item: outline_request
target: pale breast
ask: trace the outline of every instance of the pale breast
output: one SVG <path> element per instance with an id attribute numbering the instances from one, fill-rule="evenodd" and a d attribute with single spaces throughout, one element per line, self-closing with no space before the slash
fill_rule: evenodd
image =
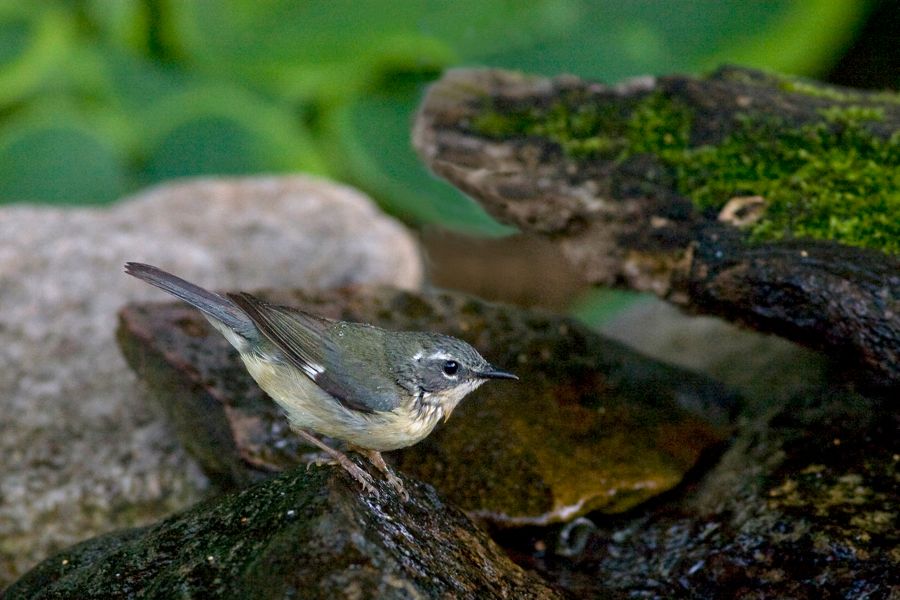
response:
<path id="1" fill-rule="evenodd" d="M 249 373 L 258 384 L 284 411 L 292 426 L 345 441 L 362 448 L 380 451 L 394 450 L 412 445 L 425 438 L 433 429 L 444 413 L 438 407 L 427 407 L 415 409 L 413 402 L 403 403 L 393 411 L 366 413 L 347 408 L 319 387 L 308 377 L 297 369 L 283 363 L 270 361 L 254 353 L 240 355 Z"/>

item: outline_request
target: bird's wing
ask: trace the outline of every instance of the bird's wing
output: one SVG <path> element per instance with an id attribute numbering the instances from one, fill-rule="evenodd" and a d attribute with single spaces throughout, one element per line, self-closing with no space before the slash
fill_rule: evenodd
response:
<path id="1" fill-rule="evenodd" d="M 247 293 L 227 295 L 230 299 L 242 309 L 266 338 L 279 348 L 290 362 L 348 409 L 370 413 L 376 410 L 391 410 L 397 403 L 396 398 L 367 388 L 364 382 L 360 382 L 360 376 L 365 374 L 354 372 L 365 365 L 354 364 L 342 365 L 342 351 L 327 333 L 334 322 L 286 307 L 268 304 Z"/>

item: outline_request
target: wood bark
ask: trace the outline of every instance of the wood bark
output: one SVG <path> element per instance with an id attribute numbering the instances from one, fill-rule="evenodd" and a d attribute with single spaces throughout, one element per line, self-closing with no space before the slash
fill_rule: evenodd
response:
<path id="1" fill-rule="evenodd" d="M 472 124 L 486 108 L 530 103 L 544 107 L 563 95 L 574 93 L 604 106 L 632 106 L 635 98 L 658 92 L 687 105 L 694 113 L 690 136 L 691 146 L 721 142 L 744 114 L 777 115 L 782 121 L 797 124 L 816 122 L 835 101 L 827 95 L 791 93 L 774 77 L 742 69 L 726 68 L 705 79 L 678 76 L 635 79 L 614 88 L 568 76 L 550 79 L 494 70 L 462 70 L 449 72 L 429 90 L 417 115 L 412 143 L 429 168 L 481 203 L 497 220 L 552 239 L 589 282 L 652 292 L 688 310 L 718 316 L 828 352 L 849 368 L 858 381 L 888 390 L 900 386 L 900 259 L 884 253 L 823 241 L 795 240 L 765 243 L 751 242 L 746 232 L 714 214 L 704 214 L 675 190 L 674 179 L 654 156 L 645 153 L 622 160 L 571 158 L 555 141 L 535 135 L 499 139 L 477 133 Z M 858 103 L 883 109 L 885 118 L 868 126 L 873 134 L 887 138 L 900 128 L 900 104 L 852 91 Z"/>

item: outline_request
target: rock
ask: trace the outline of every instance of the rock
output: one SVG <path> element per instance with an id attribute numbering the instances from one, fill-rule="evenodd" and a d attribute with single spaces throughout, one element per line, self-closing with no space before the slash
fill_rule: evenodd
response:
<path id="1" fill-rule="evenodd" d="M 7 599 L 33 599 L 143 596 L 161 598 L 354 598 L 512 598 L 535 599 L 560 597 L 537 577 L 524 571 L 509 560 L 484 532 L 473 525 L 459 510 L 444 504 L 430 486 L 405 479 L 411 500 L 402 503 L 386 484 L 379 484 L 380 500 L 362 493 L 346 473 L 335 467 L 307 469 L 302 467 L 235 494 L 208 501 L 150 527 L 121 531 L 90 540 L 49 558 L 7 590 Z"/>
<path id="2" fill-rule="evenodd" d="M 704 452 L 718 445 L 727 435 L 727 414 L 736 399 L 708 379 L 646 359 L 564 317 L 487 303 L 452 293 L 415 294 L 388 289 L 357 289 L 314 294 L 288 290 L 261 292 L 264 298 L 334 318 L 375 323 L 392 329 L 441 331 L 472 342 L 492 363 L 518 373 L 521 382 L 483 386 L 456 409 L 450 422 L 420 444 L 388 456 L 401 470 L 434 484 L 442 493 L 473 515 L 504 526 L 562 522 L 594 509 L 620 513 L 676 485 Z M 128 360 L 170 412 L 186 446 L 211 476 L 238 486 L 298 463 L 305 451 L 273 403 L 255 385 L 226 341 L 194 310 L 182 304 L 129 305 L 121 312 L 120 343 Z"/>
<path id="3" fill-rule="evenodd" d="M 715 318 L 686 316 L 657 299 L 638 303 L 602 327 L 604 332 L 654 357 L 706 373 L 740 389 L 745 402 L 733 443 L 715 466 L 660 502 L 615 519 L 605 517 L 581 520 L 563 528 L 528 529 L 498 538 L 522 565 L 538 571 L 576 597 L 765 597 L 818 598 L 823 596 L 873 598 L 896 596 L 898 564 L 896 524 L 898 509 L 896 434 L 899 414 L 883 399 L 867 398 L 848 388 L 830 370 L 824 356 L 774 337 L 739 329 Z"/>
<path id="4" fill-rule="evenodd" d="M 613 87 L 567 75 L 549 78 L 493 69 L 450 70 L 426 93 L 414 125 L 413 143 L 426 166 L 476 200 L 500 222 L 550 239 L 589 283 L 624 286 L 653 293 L 692 312 L 713 315 L 823 351 L 841 363 L 856 382 L 881 392 L 900 386 L 900 213 L 895 175 L 900 162 L 900 95 L 838 87 L 736 67 L 725 67 L 707 76 L 642 77 Z"/>
<path id="5" fill-rule="evenodd" d="M 667 504 L 629 515 L 626 519 L 598 524 L 592 531 L 585 531 L 577 553 L 559 557 L 556 552 L 519 554 L 519 564 L 536 570 L 578 597 L 666 597 L 803 598 L 894 598 L 900 586 L 898 462 L 896 435 L 900 423 L 896 409 L 889 400 L 866 398 L 833 383 L 794 396 L 761 418 L 744 420 L 733 445 L 715 468 Z M 546 530 L 528 540 L 531 547 L 553 548 L 558 540 Z M 507 539 L 504 543 L 521 549 L 522 544 Z"/>
<path id="6" fill-rule="evenodd" d="M 204 284 L 220 286 L 300 285 L 314 287 L 369 281 L 415 288 L 423 276 L 415 241 L 399 224 L 380 214 L 368 198 L 350 189 L 321 180 L 298 176 L 193 181 L 157 187 L 112 207 L 68 209 L 11 205 L 0 208 L 0 406 L 0 556 L 0 587 L 50 552 L 91 535 L 121 527 L 150 522 L 198 499 L 207 484 L 124 362 L 114 342 L 115 312 L 129 299 L 163 298 L 161 293 L 121 273 L 124 260 L 140 260 L 159 264 Z"/>

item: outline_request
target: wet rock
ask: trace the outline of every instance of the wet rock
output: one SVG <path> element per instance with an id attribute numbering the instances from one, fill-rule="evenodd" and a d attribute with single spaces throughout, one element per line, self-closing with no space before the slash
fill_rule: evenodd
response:
<path id="1" fill-rule="evenodd" d="M 402 470 L 435 485 L 445 496 L 472 514 L 503 525 L 540 524 L 570 519 L 591 510 L 624 511 L 676 485 L 704 452 L 716 446 L 727 434 L 726 420 L 735 399 L 711 380 L 649 360 L 567 319 L 538 312 L 488 304 L 458 294 L 434 293 L 419 295 L 382 288 L 313 293 L 275 291 L 260 294 L 269 299 L 335 318 L 375 323 L 393 329 L 442 331 L 473 343 L 493 364 L 515 371 L 522 380 L 517 384 L 484 386 L 460 404 L 449 423 L 420 444 L 387 457 Z M 271 401 L 256 387 L 225 340 L 194 310 L 179 304 L 129 305 L 121 314 L 119 340 L 127 359 L 171 413 L 184 442 L 210 476 L 237 486 L 297 463 L 304 451 Z"/>
<path id="2" fill-rule="evenodd" d="M 399 224 L 380 214 L 368 198 L 346 187 L 307 177 L 263 177 L 242 179 L 201 180 L 158 187 L 109 208 L 69 209 L 16 205 L 0 207 L 0 433 L 0 587 L 51 552 L 89 536 L 116 528 L 149 522 L 199 499 L 207 485 L 205 477 L 183 450 L 160 411 L 156 410 L 126 365 L 114 341 L 115 313 L 128 299 L 159 298 L 155 290 L 121 273 L 124 260 L 143 260 L 164 266 L 204 284 L 328 286 L 367 281 L 415 288 L 421 281 L 422 267 L 414 240 Z"/>
<path id="3" fill-rule="evenodd" d="M 456 508 L 444 504 L 431 487 L 408 479 L 404 482 L 412 500 L 402 503 L 387 485 L 379 484 L 380 500 L 360 493 L 356 483 L 337 467 L 306 469 L 302 467 L 235 494 L 208 501 L 150 527 L 117 532 L 81 543 L 43 562 L 6 591 L 8 599 L 32 599 L 147 596 L 161 598 L 389 598 L 555 598 L 560 597 L 537 577 L 513 564 L 491 540 Z"/>
<path id="4" fill-rule="evenodd" d="M 898 505 L 896 431 L 900 428 L 897 412 L 884 399 L 868 398 L 847 387 L 823 356 L 776 338 L 740 330 L 714 318 L 686 316 L 655 300 L 636 305 L 603 327 L 604 332 L 626 342 L 653 357 L 675 361 L 739 387 L 745 400 L 732 444 L 714 467 L 694 478 L 662 501 L 616 517 L 594 513 L 570 527 L 528 528 L 502 534 L 496 539 L 525 567 L 535 569 L 577 597 L 671 597 L 806 598 L 837 597 L 870 598 L 892 597 L 898 588 Z"/>
<path id="5" fill-rule="evenodd" d="M 763 418 L 744 419 L 733 444 L 716 467 L 666 503 L 615 520 L 594 516 L 595 528 L 584 531 L 578 552 L 565 555 L 559 550 L 560 532 L 533 529 L 499 541 L 517 552 L 517 563 L 534 569 L 579 597 L 662 597 L 807 598 L 892 598 L 900 588 L 900 534 L 898 528 L 900 488 L 896 434 L 900 426 L 900 416 L 889 400 L 868 398 L 828 380 L 813 385 L 784 402 L 771 406 Z"/>

